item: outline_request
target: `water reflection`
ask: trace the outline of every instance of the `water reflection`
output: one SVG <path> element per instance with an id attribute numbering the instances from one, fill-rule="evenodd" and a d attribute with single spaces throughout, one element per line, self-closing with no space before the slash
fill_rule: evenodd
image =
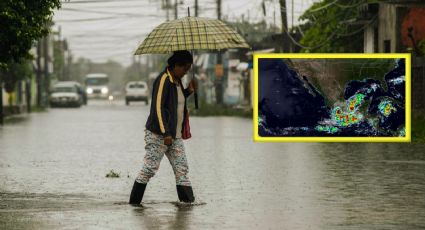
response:
<path id="1" fill-rule="evenodd" d="M 343 226 L 374 226 L 380 228 L 423 225 L 425 203 L 423 199 L 425 184 L 424 155 L 419 153 L 423 153 L 425 149 L 423 145 L 393 144 L 323 144 L 320 149 L 322 162 L 324 162 L 323 175 L 320 186 L 327 192 L 322 193 L 320 199 L 326 209 L 326 213 L 333 218 L 340 216 L 343 221 L 337 219 L 335 223 L 343 224 Z"/>
<path id="2" fill-rule="evenodd" d="M 143 229 L 190 229 L 192 217 L 194 209 L 200 208 L 198 207 L 200 206 L 181 205 L 176 202 L 148 202 L 142 205 L 144 207 L 138 207 L 133 209 L 133 214 L 137 219 L 139 223 L 136 227 L 143 227 Z"/>
<path id="3" fill-rule="evenodd" d="M 188 229 L 188 225 L 189 227 L 191 224 L 191 218 L 194 206 L 177 206 L 175 217 L 172 223 L 169 224 L 170 229 Z"/>
<path id="4" fill-rule="evenodd" d="M 106 105 L 87 106 L 79 110 L 55 110 L 48 113 L 32 114 L 28 121 L 4 126 L 0 131 L 0 224 L 9 226 L 13 223 L 27 230 L 33 222 L 35 229 L 63 228 L 156 229 L 322 229 L 416 229 L 425 227 L 425 145 L 416 144 L 362 143 L 252 143 L 252 120 L 226 117 L 220 118 L 191 118 L 193 138 L 186 142 L 191 179 L 197 201 L 206 205 L 186 207 L 177 206 L 172 202 L 177 201 L 173 171 L 167 162 L 162 162 L 159 172 L 151 181 L 145 193 L 143 208 L 126 205 L 133 181 L 132 175 L 139 170 L 144 156 L 143 141 L 143 121 L 148 113 L 148 108 L 138 105 L 127 107 L 123 104 L 114 106 Z M 112 169 L 121 173 L 121 177 L 110 179 L 104 175 Z"/>

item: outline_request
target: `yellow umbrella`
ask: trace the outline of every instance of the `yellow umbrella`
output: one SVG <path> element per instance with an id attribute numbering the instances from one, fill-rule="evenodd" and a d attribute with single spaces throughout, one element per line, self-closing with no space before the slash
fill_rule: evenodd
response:
<path id="1" fill-rule="evenodd" d="M 145 54 L 168 53 L 179 50 L 221 50 L 231 48 L 249 48 L 249 46 L 241 36 L 236 31 L 232 29 L 220 20 L 198 17 L 185 17 L 183 18 L 163 23 L 154 29 L 139 46 L 136 51 L 135 55 Z"/>

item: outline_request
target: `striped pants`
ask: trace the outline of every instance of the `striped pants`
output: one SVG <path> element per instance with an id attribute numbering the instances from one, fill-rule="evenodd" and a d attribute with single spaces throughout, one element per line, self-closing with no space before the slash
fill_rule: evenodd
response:
<path id="1" fill-rule="evenodd" d="M 146 154 L 144 157 L 144 161 L 143 166 L 141 170 L 136 179 L 137 182 L 146 184 L 155 174 L 159 168 L 161 161 L 165 153 L 173 169 L 177 185 L 192 186 L 187 175 L 189 170 L 182 138 L 173 139 L 173 142 L 171 146 L 167 146 L 164 144 L 164 140 L 162 136 L 154 133 L 148 130 L 145 130 L 145 146 Z"/>

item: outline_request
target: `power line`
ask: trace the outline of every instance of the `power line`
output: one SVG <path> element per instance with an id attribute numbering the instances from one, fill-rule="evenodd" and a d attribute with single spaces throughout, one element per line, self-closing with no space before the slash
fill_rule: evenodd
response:
<path id="1" fill-rule="evenodd" d="M 140 2 L 140 0 L 73 0 L 71 1 L 61 1 L 62 4 L 80 4 L 97 3 L 112 3 L 131 2 Z"/>
<path id="2" fill-rule="evenodd" d="M 151 6 L 150 4 L 146 5 L 147 4 L 143 5 L 99 5 L 84 6 L 85 8 L 88 7 L 98 9 L 108 9 L 112 8 L 117 9 L 119 7 L 121 9 L 133 9 L 139 7 L 141 8 Z"/>
<path id="3" fill-rule="evenodd" d="M 335 2 L 336 4 L 338 0 L 334 0 L 334 1 L 330 3 L 320 7 L 313 9 L 307 11 L 310 13 L 311 13 L 315 12 L 320 11 L 329 7 L 335 4 Z"/>
<path id="4" fill-rule="evenodd" d="M 376 20 L 377 16 L 375 16 L 370 22 L 366 24 L 361 28 L 353 32 L 345 34 L 340 34 L 335 31 L 322 43 L 313 47 L 307 47 L 297 42 L 292 36 L 292 35 L 287 32 L 288 37 L 289 37 L 294 44 L 304 49 L 311 50 L 313 50 L 321 47 L 330 41 L 335 37 L 346 37 L 351 36 L 358 33 L 362 31 L 368 26 Z"/>
<path id="5" fill-rule="evenodd" d="M 97 50 L 97 48 L 102 47 L 107 49 L 103 49 L 100 51 L 104 52 L 107 50 L 113 50 L 118 48 L 129 47 L 128 45 L 130 45 L 134 44 L 136 47 L 139 40 L 140 39 L 128 40 L 118 39 L 115 39 L 111 40 L 96 40 L 90 41 L 92 40 L 85 40 L 87 41 L 83 44 L 74 44 L 73 47 L 78 47 L 93 50 Z M 99 42 L 109 42 L 112 41 L 122 41 L 112 46 L 104 43 L 102 44 Z"/>
<path id="6" fill-rule="evenodd" d="M 349 5 L 345 5 L 337 3 L 334 5 L 336 5 L 341 8 L 354 8 L 365 4 L 364 2 L 360 2 L 358 3 L 357 3 Z M 371 0 L 366 3 L 368 4 L 374 3 L 378 3 L 381 1 L 377 0 L 375 0 L 373 1 Z"/>
<path id="7" fill-rule="evenodd" d="M 165 18 L 165 12 L 158 14 L 152 15 L 162 1 L 120 0 L 71 0 L 71 2 L 63 2 L 64 8 L 70 8 L 74 10 L 63 10 L 61 15 L 72 15 L 74 19 L 64 18 L 56 22 L 65 24 L 69 22 L 67 31 L 71 31 L 70 40 L 70 44 L 77 44 L 86 43 L 83 48 L 78 48 L 77 51 L 91 57 L 90 53 L 93 52 L 97 55 L 103 53 L 108 54 L 117 49 L 123 49 L 124 45 L 118 45 L 117 40 L 120 44 L 124 43 L 133 44 L 128 46 L 133 50 L 137 45 L 135 41 L 139 41 L 147 34 L 149 26 L 159 23 L 159 18 Z M 247 8 L 251 8 L 251 21 L 260 18 L 259 4 L 259 0 L 247 1 L 242 4 L 242 1 L 229 3 L 223 0 L 223 5 L 228 3 L 231 7 L 223 7 L 223 13 L 239 15 L 243 13 Z M 198 3 L 201 17 L 213 17 L 216 12 L 216 5 L 215 1 L 209 0 Z M 138 8 L 145 7 L 141 9 L 149 12 L 147 14 L 131 11 L 128 13 L 124 13 L 131 7 Z M 139 26 L 137 30 L 128 30 L 129 24 L 133 27 L 133 21 L 140 21 L 146 18 L 142 23 L 138 22 Z M 273 13 L 270 13 L 265 16 L 265 21 L 273 20 Z M 189 1 L 184 1 L 184 5 L 187 5 L 193 9 L 193 0 Z M 179 5 L 180 17 L 186 11 L 187 7 L 181 12 L 182 5 Z M 114 7 L 113 4 L 116 4 L 116 10 L 112 11 L 109 7 Z M 83 22 L 79 28 L 74 25 L 79 22 Z M 104 39 L 94 39 L 101 36 L 109 37 Z M 299 5 L 300 1 L 296 0 L 293 5 Z M 88 34 L 80 34 L 86 30 Z M 280 18 L 277 11 L 276 19 Z M 126 11 L 122 12 L 123 7 L 127 9 Z M 128 17 L 137 19 L 127 20 Z M 298 12 L 296 7 L 293 13 Z M 271 2 L 267 2 L 269 7 Z M 273 10 L 268 7 L 268 11 Z M 275 24 L 280 24 L 280 20 Z M 123 1 L 123 4 L 117 5 Z M 95 23 L 99 23 L 97 27 Z M 123 42 L 118 41 L 123 40 Z"/>
<path id="8" fill-rule="evenodd" d="M 285 30 L 286 33 L 290 39 L 293 43 L 294 44 L 304 49 L 309 50 L 313 50 L 321 47 L 326 44 L 332 39 L 333 39 L 336 34 L 335 30 L 329 37 L 325 39 L 325 41 L 317 45 L 312 47 L 308 47 L 301 44 L 296 41 L 289 32 Z"/>
<path id="9" fill-rule="evenodd" d="M 164 17 L 157 14 L 142 14 L 124 13 L 117 13 L 105 11 L 89 10 L 84 9 L 68 8 L 61 8 L 61 10 L 70 11 L 83 12 L 100 14 L 115 15 L 121 16 L 138 17 Z"/>
<path id="10" fill-rule="evenodd" d="M 107 32 L 103 33 L 109 36 L 106 37 L 115 38 L 138 38 L 142 36 L 146 36 L 149 34 L 147 33 L 140 33 L 136 35 L 120 34 L 110 34 Z M 98 37 L 103 35 L 102 31 L 100 31 L 96 33 L 85 33 L 69 35 L 68 37 L 82 37 L 86 38 L 89 37 L 93 37 L 98 38 Z"/>
<path id="11" fill-rule="evenodd" d="M 345 34 L 336 34 L 339 36 L 344 37 L 351 36 L 358 33 L 362 31 L 368 26 L 376 20 L 378 16 L 374 16 L 371 20 L 362 27 L 359 29 L 353 32 Z"/>
<path id="12" fill-rule="evenodd" d="M 98 21 L 108 20 L 115 19 L 121 19 L 118 17 L 103 17 L 99 18 L 91 18 L 79 19 L 59 20 L 55 20 L 55 22 L 61 22 L 68 23 L 81 22 Z"/>

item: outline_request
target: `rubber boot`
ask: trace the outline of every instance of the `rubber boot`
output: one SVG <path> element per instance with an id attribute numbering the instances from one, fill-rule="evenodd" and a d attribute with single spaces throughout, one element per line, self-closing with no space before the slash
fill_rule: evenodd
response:
<path id="1" fill-rule="evenodd" d="M 132 189 L 129 201 L 129 204 L 135 205 L 139 205 L 141 203 L 145 190 L 147 184 L 139 183 L 136 181 L 135 181 Z"/>
<path id="2" fill-rule="evenodd" d="M 194 199 L 193 191 L 191 186 L 187 186 L 177 185 L 176 187 L 177 189 L 178 197 L 181 202 L 184 202 L 189 203 L 194 202 L 195 198 Z"/>

